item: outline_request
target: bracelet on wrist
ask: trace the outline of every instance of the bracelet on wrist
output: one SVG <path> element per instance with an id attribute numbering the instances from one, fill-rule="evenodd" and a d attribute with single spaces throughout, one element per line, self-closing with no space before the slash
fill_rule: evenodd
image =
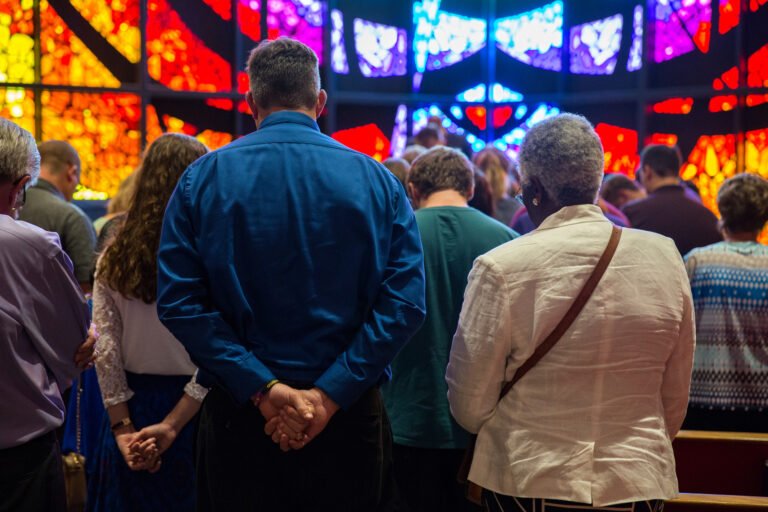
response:
<path id="1" fill-rule="evenodd" d="M 273 379 L 266 384 L 255 396 L 253 399 L 254 406 L 258 406 L 263 398 L 269 391 L 273 387 L 280 382 L 278 379 Z"/>

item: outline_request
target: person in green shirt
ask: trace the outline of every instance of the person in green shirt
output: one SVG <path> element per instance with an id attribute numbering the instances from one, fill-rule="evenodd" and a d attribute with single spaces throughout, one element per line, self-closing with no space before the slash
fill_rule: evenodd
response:
<path id="1" fill-rule="evenodd" d="M 457 326 L 468 275 L 476 257 L 519 236 L 510 228 L 467 205 L 474 192 L 474 178 L 472 165 L 460 151 L 444 147 L 435 147 L 414 160 L 407 182 L 423 246 L 425 262 L 427 315 L 424 323 L 392 363 L 392 379 L 383 388 L 385 404 L 391 420 L 394 439 L 394 467 L 398 486 L 409 511 L 459 511 L 472 510 L 471 505 L 463 496 L 463 489 L 456 481 L 456 476 L 469 436 L 452 418 L 449 410 L 445 374 L 453 336 Z"/>

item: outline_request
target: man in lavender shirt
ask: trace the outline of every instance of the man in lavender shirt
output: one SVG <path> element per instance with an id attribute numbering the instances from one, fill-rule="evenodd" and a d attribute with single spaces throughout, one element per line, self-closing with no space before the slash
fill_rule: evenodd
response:
<path id="1" fill-rule="evenodd" d="M 0 118 L 0 397 L 0 511 L 66 511 L 62 466 L 55 430 L 64 421 L 64 405 L 61 395 L 84 365 L 89 364 L 93 350 L 93 341 L 85 342 L 90 319 L 89 309 L 73 273 L 72 263 L 61 249 L 58 236 L 16 219 L 24 200 L 26 186 L 39 175 L 40 158 L 32 135 L 7 120 Z"/>

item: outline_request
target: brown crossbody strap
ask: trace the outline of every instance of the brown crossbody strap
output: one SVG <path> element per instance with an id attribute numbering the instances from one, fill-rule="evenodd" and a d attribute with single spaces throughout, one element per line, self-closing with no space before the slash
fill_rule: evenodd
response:
<path id="1" fill-rule="evenodd" d="M 504 397 L 521 378 L 530 370 L 552 349 L 574 322 L 592 295 L 610 263 L 615 253 L 621 237 L 622 230 L 613 225 L 612 233 L 607 246 L 592 273 L 569 309 L 559 323 L 544 341 L 537 347 L 535 351 L 516 371 L 511 381 L 505 384 L 500 395 L 500 399 Z"/>

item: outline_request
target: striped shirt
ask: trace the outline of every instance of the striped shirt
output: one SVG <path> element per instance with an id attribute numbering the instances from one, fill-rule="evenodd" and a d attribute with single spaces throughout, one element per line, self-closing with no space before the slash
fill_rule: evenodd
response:
<path id="1" fill-rule="evenodd" d="M 690 398 L 691 405 L 718 409 L 761 410 L 768 408 L 768 247 L 754 242 L 722 242 L 691 251 L 686 257 L 686 265 L 693 293 L 696 321 L 697 342 Z"/>

